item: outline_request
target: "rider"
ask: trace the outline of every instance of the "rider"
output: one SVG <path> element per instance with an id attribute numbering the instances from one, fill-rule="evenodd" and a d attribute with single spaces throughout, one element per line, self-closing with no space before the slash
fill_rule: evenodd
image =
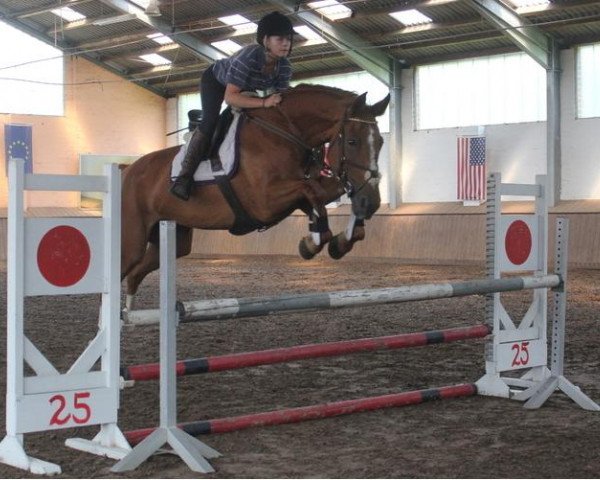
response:
<path id="1" fill-rule="evenodd" d="M 291 22 L 285 15 L 275 11 L 266 15 L 259 21 L 256 38 L 258 45 L 249 45 L 243 48 L 230 57 L 216 62 L 203 73 L 200 84 L 202 107 L 202 122 L 194 131 L 189 143 L 179 176 L 173 182 L 170 192 L 183 200 L 188 200 L 194 180 L 193 176 L 201 160 L 206 157 L 218 119 L 223 100 L 230 106 L 240 108 L 267 108 L 277 106 L 282 100 L 280 92 L 288 88 L 292 73 L 291 65 L 287 57 L 291 51 L 294 31 Z M 261 90 L 275 93 L 262 98 L 243 95 L 242 92 Z"/>

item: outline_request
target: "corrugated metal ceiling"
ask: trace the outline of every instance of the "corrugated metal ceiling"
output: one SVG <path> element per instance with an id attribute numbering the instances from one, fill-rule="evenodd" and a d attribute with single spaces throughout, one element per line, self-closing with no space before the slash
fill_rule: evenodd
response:
<path id="1" fill-rule="evenodd" d="M 244 45 L 254 42 L 254 34 L 236 35 L 235 30 L 217 19 L 222 16 L 240 14 L 256 23 L 263 14 L 276 10 L 288 14 L 295 26 L 307 24 L 305 12 L 313 12 L 306 2 L 287 0 L 262 1 L 258 0 L 158 0 L 161 17 L 148 17 L 140 7 L 128 0 L 0 0 L 0 19 L 63 49 L 66 53 L 84 56 L 129 80 L 134 81 L 166 97 L 196 89 L 201 72 L 210 65 L 215 51 L 210 42 L 229 39 Z M 518 51 L 517 41 L 508 35 L 510 28 L 504 27 L 481 11 L 499 8 L 524 24 L 534 25 L 537 30 L 556 39 L 560 48 L 568 48 L 578 44 L 600 41 L 600 0 L 554 0 L 542 9 L 515 9 L 509 0 L 339 0 L 353 12 L 352 18 L 330 21 L 318 15 L 312 15 L 334 27 L 333 34 L 338 44 L 309 45 L 298 34 L 291 58 L 296 78 L 301 79 L 319 75 L 360 70 L 354 51 L 359 50 L 398 62 L 404 67 L 450 59 L 501 52 Z M 394 20 L 388 13 L 415 8 L 433 20 L 426 26 L 406 27 Z M 85 20 L 68 23 L 50 10 L 66 6 L 86 16 Z M 156 68 L 139 58 L 141 54 L 158 53 L 172 62 L 169 68 Z M 169 35 L 177 44 L 169 46 L 160 46 L 146 36 L 158 32 Z M 131 13 L 124 21 L 102 25 L 103 20 L 121 16 Z M 307 21 L 318 32 L 316 22 Z"/>

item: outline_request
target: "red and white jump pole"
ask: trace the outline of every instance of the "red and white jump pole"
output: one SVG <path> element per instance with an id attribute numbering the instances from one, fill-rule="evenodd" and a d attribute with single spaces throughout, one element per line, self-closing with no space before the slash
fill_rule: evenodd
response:
<path id="1" fill-rule="evenodd" d="M 458 385 L 441 387 L 351 400 L 347 400 L 317 405 L 265 412 L 233 417 L 184 423 L 178 425 L 178 428 L 190 435 L 195 436 L 206 434 L 226 433 L 254 427 L 286 424 L 363 412 L 395 407 L 399 407 L 418 404 L 430 401 L 471 396 L 477 394 L 477 388 L 475 384 L 460 384 Z M 146 438 L 156 430 L 155 428 L 149 428 L 125 432 L 125 436 L 132 446 L 136 445 Z"/>
<path id="2" fill-rule="evenodd" d="M 485 324 L 475 326 L 413 333 L 316 344 L 303 345 L 259 351 L 183 360 L 176 363 L 176 373 L 177 377 L 260 366 L 308 359 L 338 356 L 370 351 L 390 350 L 416 347 L 441 343 L 448 343 L 470 339 L 487 337 L 491 332 L 491 328 Z M 126 382 L 156 380 L 160 378 L 160 363 L 132 365 L 121 369 L 121 376 Z"/>

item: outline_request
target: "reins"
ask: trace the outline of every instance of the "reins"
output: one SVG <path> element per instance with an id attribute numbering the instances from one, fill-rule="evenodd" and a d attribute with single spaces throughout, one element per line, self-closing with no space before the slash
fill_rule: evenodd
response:
<path id="1" fill-rule="evenodd" d="M 248 120 L 255 123 L 263 128 L 284 138 L 302 147 L 306 150 L 313 150 L 313 148 L 301 139 L 298 135 L 288 132 L 273 124 L 260 118 L 250 115 L 246 111 L 246 116 Z M 279 110 L 287 120 L 290 125 L 296 130 L 298 129 L 292 124 L 287 115 L 283 114 L 283 112 L 280 108 Z"/>
<path id="2" fill-rule="evenodd" d="M 265 129 L 280 136 L 285 139 L 303 148 L 307 153 L 306 160 L 307 166 L 307 170 L 304 177 L 309 178 L 308 170 L 311 163 L 317 163 L 323 160 L 319 160 L 320 154 L 318 151 L 320 147 L 312 147 L 302 140 L 300 136 L 300 132 L 284 111 L 279 108 L 277 109 L 287 121 L 290 127 L 294 133 L 291 133 L 269 122 L 257 117 L 251 115 L 246 112 L 245 114 L 249 121 L 253 122 Z"/>

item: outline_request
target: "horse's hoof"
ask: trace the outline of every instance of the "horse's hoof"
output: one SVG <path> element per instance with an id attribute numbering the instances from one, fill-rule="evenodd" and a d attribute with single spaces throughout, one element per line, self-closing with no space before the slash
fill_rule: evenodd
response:
<path id="1" fill-rule="evenodd" d="M 343 239 L 341 237 L 344 233 L 337 235 L 332 238 L 328 245 L 328 252 L 331 258 L 338 260 L 342 258 L 345 254 L 349 252 L 352 247 L 350 243 L 350 248 L 346 250 L 342 248 L 342 244 L 347 242 Z"/>
<path id="2" fill-rule="evenodd" d="M 310 260 L 315 257 L 316 254 L 319 253 L 323 246 L 318 246 L 314 244 L 314 243 L 310 237 L 305 237 L 300 240 L 298 249 L 301 257 L 306 260 Z"/>

